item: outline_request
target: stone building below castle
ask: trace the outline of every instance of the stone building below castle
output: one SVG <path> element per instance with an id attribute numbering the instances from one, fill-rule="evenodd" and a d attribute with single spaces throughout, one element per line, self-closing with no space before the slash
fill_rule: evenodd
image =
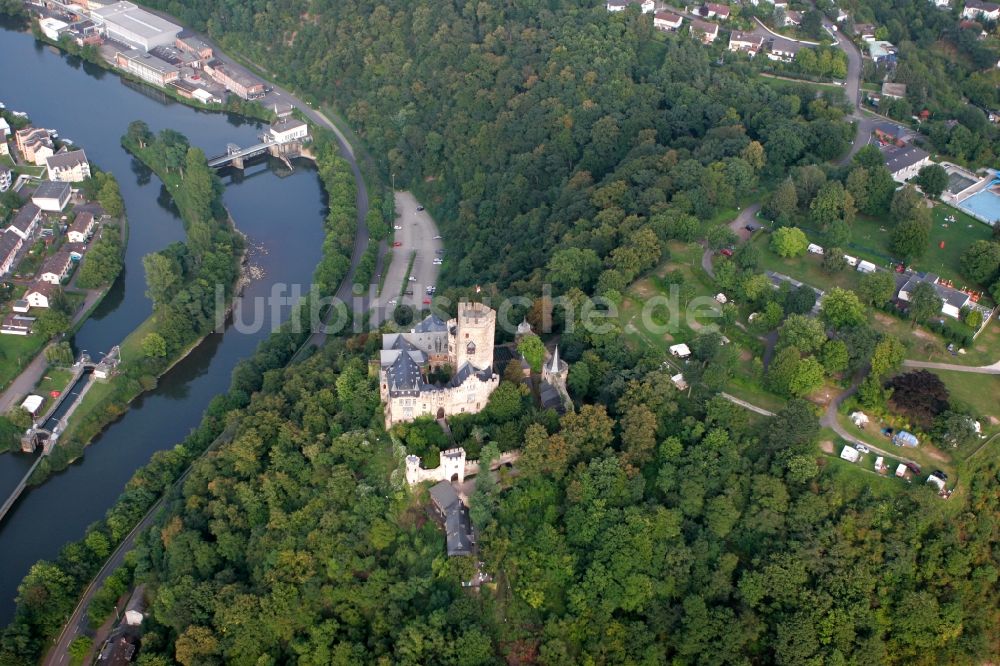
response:
<path id="1" fill-rule="evenodd" d="M 489 397 L 499 384 L 499 377 L 492 369 L 496 316 L 495 311 L 481 303 L 459 302 L 457 317 L 446 322 L 433 315 L 428 316 L 408 332 L 385 334 L 380 355 L 380 393 L 385 412 L 385 425 L 387 429 L 397 423 L 411 421 L 422 416 L 442 418 L 462 413 L 477 413 L 485 407 Z M 426 373 L 450 367 L 454 373 L 444 386 L 427 383 Z"/>

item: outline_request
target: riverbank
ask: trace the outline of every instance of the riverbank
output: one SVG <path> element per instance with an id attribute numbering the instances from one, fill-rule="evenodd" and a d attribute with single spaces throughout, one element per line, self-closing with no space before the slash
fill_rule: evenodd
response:
<path id="1" fill-rule="evenodd" d="M 180 213 L 187 237 L 186 241 L 144 258 L 149 290 L 163 290 L 158 302 L 154 298 L 154 312 L 122 340 L 120 347 L 121 364 L 105 382 L 95 384 L 75 408 L 75 416 L 47 457 L 36 469 L 30 485 L 40 485 L 54 472 L 64 469 L 80 457 L 87 445 L 109 425 L 124 415 L 136 398 L 156 387 L 159 379 L 191 354 L 215 329 L 217 321 L 226 317 L 216 313 L 218 293 L 205 294 L 199 283 L 224 285 L 224 308 L 228 314 L 241 284 L 246 284 L 244 274 L 246 241 L 221 201 L 222 185 L 210 170 L 201 150 L 188 146 L 183 136 L 168 130 L 155 139 L 145 128 L 146 141 L 127 135 L 122 138 L 123 148 L 160 178 Z M 168 167 L 170 151 L 184 150 L 184 166 Z M 183 266 L 189 262 L 197 267 L 185 271 Z M 157 285 L 158 280 L 168 284 Z"/>

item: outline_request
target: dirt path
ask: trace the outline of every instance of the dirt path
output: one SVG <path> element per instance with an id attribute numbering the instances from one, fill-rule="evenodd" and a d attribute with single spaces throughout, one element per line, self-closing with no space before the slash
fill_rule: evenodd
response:
<path id="1" fill-rule="evenodd" d="M 930 362 L 911 360 L 905 360 L 902 364 L 906 367 L 944 370 L 962 372 L 981 374 L 991 374 L 1000 375 L 1000 360 L 988 366 L 966 366 L 946 363 Z"/>

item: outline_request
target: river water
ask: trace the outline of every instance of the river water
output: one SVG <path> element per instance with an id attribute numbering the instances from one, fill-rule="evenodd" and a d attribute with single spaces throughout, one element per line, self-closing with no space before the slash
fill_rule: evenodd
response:
<path id="1" fill-rule="evenodd" d="M 255 122 L 233 116 L 200 112 L 163 98 L 154 91 L 124 82 L 112 73 L 68 57 L 20 32 L 0 31 L 0 98 L 9 109 L 28 112 L 34 125 L 55 129 L 85 150 L 91 162 L 117 176 L 130 225 L 125 270 L 98 309 L 74 337 L 74 347 L 97 358 L 120 341 L 152 311 L 146 295 L 141 257 L 184 237 L 182 225 L 160 181 L 131 158 L 119 144 L 131 120 L 143 119 L 154 132 L 170 127 L 182 133 L 210 156 L 224 152 L 227 143 L 254 144 L 262 128 Z M 213 334 L 161 379 L 159 386 L 134 402 L 129 412 L 105 430 L 87 449 L 81 461 L 25 493 L 0 526 L 0 626 L 10 622 L 17 586 L 35 560 L 54 558 L 63 544 L 81 537 L 87 525 L 101 518 L 136 469 L 146 463 L 154 452 L 172 447 L 197 425 L 210 398 L 228 388 L 231 371 L 270 332 L 270 325 L 250 334 L 231 326 L 223 333 Z M 251 244 L 250 263 L 261 270 L 243 294 L 248 299 L 267 296 L 275 283 L 308 284 L 321 255 L 325 201 L 318 175 L 311 164 L 297 159 L 290 175 L 281 163 L 252 166 L 245 173 L 226 176 L 225 204 Z M 0 496 L 5 498 L 32 461 L 22 454 L 0 455 Z"/>

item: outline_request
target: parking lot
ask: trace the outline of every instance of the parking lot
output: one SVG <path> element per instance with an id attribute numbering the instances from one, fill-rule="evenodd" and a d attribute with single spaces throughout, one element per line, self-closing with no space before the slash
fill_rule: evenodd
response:
<path id="1" fill-rule="evenodd" d="M 443 240 L 435 238 L 439 231 L 427 210 L 418 210 L 421 206 L 410 192 L 395 192 L 395 202 L 397 217 L 394 225 L 399 227 L 391 238 L 399 247 L 392 247 L 392 259 L 379 301 L 378 314 L 391 313 L 394 306 L 390 301 L 399 297 L 403 283 L 407 281 L 407 290 L 413 293 L 403 295 L 401 304 L 421 308 L 426 295 L 426 287 L 436 284 L 440 266 L 434 265 L 434 259 L 443 255 L 437 253 L 444 250 Z M 412 255 L 413 263 L 410 275 L 415 279 L 406 281 L 406 273 Z"/>

